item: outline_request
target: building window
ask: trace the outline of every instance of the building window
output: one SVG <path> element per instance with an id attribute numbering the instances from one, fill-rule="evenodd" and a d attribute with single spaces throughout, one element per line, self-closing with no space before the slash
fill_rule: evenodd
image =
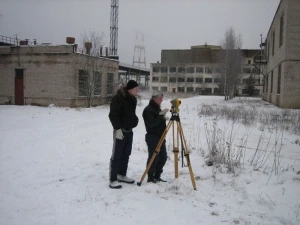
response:
<path id="1" fill-rule="evenodd" d="M 170 73 L 176 73 L 177 72 L 177 68 L 175 67 L 170 67 L 170 71 L 169 69 Z"/>
<path id="2" fill-rule="evenodd" d="M 102 83 L 102 73 L 98 71 L 95 71 L 94 74 L 94 95 L 101 95 Z"/>
<path id="3" fill-rule="evenodd" d="M 278 69 L 278 75 L 277 90 L 277 94 L 280 94 L 281 88 L 281 64 L 279 64 Z"/>
<path id="4" fill-rule="evenodd" d="M 191 93 L 192 92 L 194 91 L 193 88 L 194 87 L 187 87 L 187 92 Z"/>
<path id="5" fill-rule="evenodd" d="M 195 92 L 197 92 L 199 94 L 203 93 L 202 92 L 202 88 L 197 87 L 195 90 Z"/>
<path id="6" fill-rule="evenodd" d="M 160 88 L 162 92 L 167 92 L 167 87 L 163 86 L 165 87 L 162 87 Z"/>
<path id="7" fill-rule="evenodd" d="M 249 78 L 245 78 L 247 79 L 242 79 L 242 84 L 247 84 L 249 82 Z"/>
<path id="8" fill-rule="evenodd" d="M 79 86 L 79 96 L 87 96 L 88 88 L 88 72 L 85 70 L 79 70 L 79 80 L 78 78 Z"/>
<path id="9" fill-rule="evenodd" d="M 274 55 L 275 51 L 275 29 L 272 34 L 272 55 Z"/>
<path id="10" fill-rule="evenodd" d="M 168 79 L 166 78 L 168 77 L 161 77 L 160 80 L 160 82 L 165 83 L 166 83 Z"/>
<path id="11" fill-rule="evenodd" d="M 214 94 L 220 94 L 220 89 L 218 88 L 214 88 Z"/>
<path id="12" fill-rule="evenodd" d="M 185 78 L 181 77 L 178 77 L 178 82 L 185 82 Z"/>
<path id="13" fill-rule="evenodd" d="M 187 82 L 193 83 L 194 82 L 194 78 L 192 78 L 188 77 L 187 80 Z"/>
<path id="14" fill-rule="evenodd" d="M 160 72 L 160 68 L 158 67 L 153 67 L 153 72 L 157 73 Z"/>
<path id="15" fill-rule="evenodd" d="M 260 69 L 258 68 L 253 68 L 253 73 L 256 74 L 260 74 Z"/>
<path id="16" fill-rule="evenodd" d="M 268 93 L 268 82 L 269 84 L 268 79 L 268 73 L 266 76 L 266 93 Z"/>
<path id="17" fill-rule="evenodd" d="M 169 79 L 169 83 L 176 83 L 176 77 L 170 77 Z"/>
<path id="18" fill-rule="evenodd" d="M 186 88 L 182 87 L 178 87 L 178 92 L 184 92 L 184 89 Z"/>
<path id="19" fill-rule="evenodd" d="M 212 83 L 212 78 L 205 78 L 205 83 Z"/>
<path id="20" fill-rule="evenodd" d="M 187 73 L 194 73 L 194 67 L 188 67 L 187 69 Z"/>
<path id="21" fill-rule="evenodd" d="M 248 60 L 248 64 L 250 65 L 251 64 L 251 60 Z"/>
<path id="22" fill-rule="evenodd" d="M 243 68 L 243 73 L 250 74 L 251 72 L 251 68 Z"/>
<path id="23" fill-rule="evenodd" d="M 268 41 L 267 50 L 267 58 L 269 61 L 270 56 L 269 58 L 270 54 L 270 41 Z"/>
<path id="24" fill-rule="evenodd" d="M 166 67 L 162 67 L 160 69 L 162 74 L 163 73 L 167 73 L 168 72 L 168 68 Z"/>
<path id="25" fill-rule="evenodd" d="M 205 88 L 204 92 L 206 93 L 204 94 L 212 94 L 212 88 Z"/>
<path id="26" fill-rule="evenodd" d="M 223 72 L 221 68 L 220 67 L 216 67 L 215 69 L 215 73 L 222 73 Z"/>
<path id="27" fill-rule="evenodd" d="M 279 43 L 279 48 L 283 43 L 283 34 L 284 20 L 284 15 L 282 15 L 280 19 L 280 28 Z"/>
<path id="28" fill-rule="evenodd" d="M 202 83 L 203 82 L 203 78 L 196 78 L 196 83 Z"/>
<path id="29" fill-rule="evenodd" d="M 113 75 L 115 74 L 111 73 L 107 73 L 107 93 L 108 95 L 113 94 L 113 89 L 114 85 L 113 80 Z"/>
<path id="30" fill-rule="evenodd" d="M 220 83 L 220 79 L 218 78 L 214 78 L 214 82 L 215 84 L 219 84 Z"/>
<path id="31" fill-rule="evenodd" d="M 157 86 L 153 86 L 152 89 L 153 90 L 158 90 L 158 87 Z"/>
<path id="32" fill-rule="evenodd" d="M 183 67 L 179 67 L 178 69 L 178 73 L 185 73 L 185 68 Z"/>
<path id="33" fill-rule="evenodd" d="M 152 80 L 154 82 L 159 82 L 159 77 L 153 77 Z"/>
<path id="34" fill-rule="evenodd" d="M 203 73 L 204 69 L 203 71 L 203 67 L 196 67 L 196 73 Z"/>
<path id="35" fill-rule="evenodd" d="M 210 74 L 213 72 L 213 68 L 207 67 L 205 69 L 205 73 Z"/>
<path id="36" fill-rule="evenodd" d="M 273 93 L 273 69 L 271 72 L 271 80 L 270 85 L 271 85 L 270 89 L 270 93 Z"/>

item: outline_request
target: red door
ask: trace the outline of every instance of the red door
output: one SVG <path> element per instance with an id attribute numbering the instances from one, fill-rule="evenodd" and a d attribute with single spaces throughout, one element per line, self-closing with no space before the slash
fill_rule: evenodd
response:
<path id="1" fill-rule="evenodd" d="M 24 82 L 23 84 L 24 70 L 22 69 L 15 69 L 15 104 L 18 105 L 24 105 Z"/>

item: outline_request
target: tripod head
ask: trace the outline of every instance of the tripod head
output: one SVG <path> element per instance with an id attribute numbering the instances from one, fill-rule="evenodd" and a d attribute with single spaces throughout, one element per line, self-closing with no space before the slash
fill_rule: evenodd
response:
<path id="1" fill-rule="evenodd" d="M 181 103 L 181 100 L 177 99 L 174 99 L 170 101 L 171 105 L 171 110 L 169 111 L 173 114 L 175 113 L 178 114 L 179 112 L 179 107 Z"/>

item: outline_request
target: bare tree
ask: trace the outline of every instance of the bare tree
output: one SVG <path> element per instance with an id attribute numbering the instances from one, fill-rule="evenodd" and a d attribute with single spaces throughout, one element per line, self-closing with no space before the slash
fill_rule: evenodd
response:
<path id="1" fill-rule="evenodd" d="M 233 27 L 226 30 L 224 37 L 224 40 L 222 40 L 222 50 L 219 55 L 218 59 L 220 66 L 221 77 L 220 82 L 220 88 L 224 95 L 226 100 L 234 97 L 237 84 L 238 80 L 241 76 L 242 60 L 243 56 L 241 51 L 242 41 L 241 34 L 237 35 Z"/>
<path id="2" fill-rule="evenodd" d="M 86 107 L 90 107 L 93 105 L 93 101 L 98 98 L 105 95 L 114 93 L 118 86 L 118 81 L 114 81 L 114 74 L 110 70 L 110 60 L 103 60 L 107 52 L 103 55 L 104 37 L 104 33 L 99 34 L 95 32 L 86 33 L 82 34 L 81 40 L 81 44 L 78 49 L 81 53 L 89 55 L 85 57 L 81 57 L 78 59 L 79 75 L 79 86 L 78 84 L 79 91 L 79 95 L 85 98 Z M 105 89 L 102 88 L 105 87 Z"/>

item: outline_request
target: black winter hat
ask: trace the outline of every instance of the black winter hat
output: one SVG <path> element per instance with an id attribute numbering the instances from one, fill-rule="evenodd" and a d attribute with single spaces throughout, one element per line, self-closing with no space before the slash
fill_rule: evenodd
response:
<path id="1" fill-rule="evenodd" d="M 138 86 L 138 83 L 137 82 L 133 80 L 129 80 L 126 86 L 126 89 L 129 90 L 134 88 Z"/>

